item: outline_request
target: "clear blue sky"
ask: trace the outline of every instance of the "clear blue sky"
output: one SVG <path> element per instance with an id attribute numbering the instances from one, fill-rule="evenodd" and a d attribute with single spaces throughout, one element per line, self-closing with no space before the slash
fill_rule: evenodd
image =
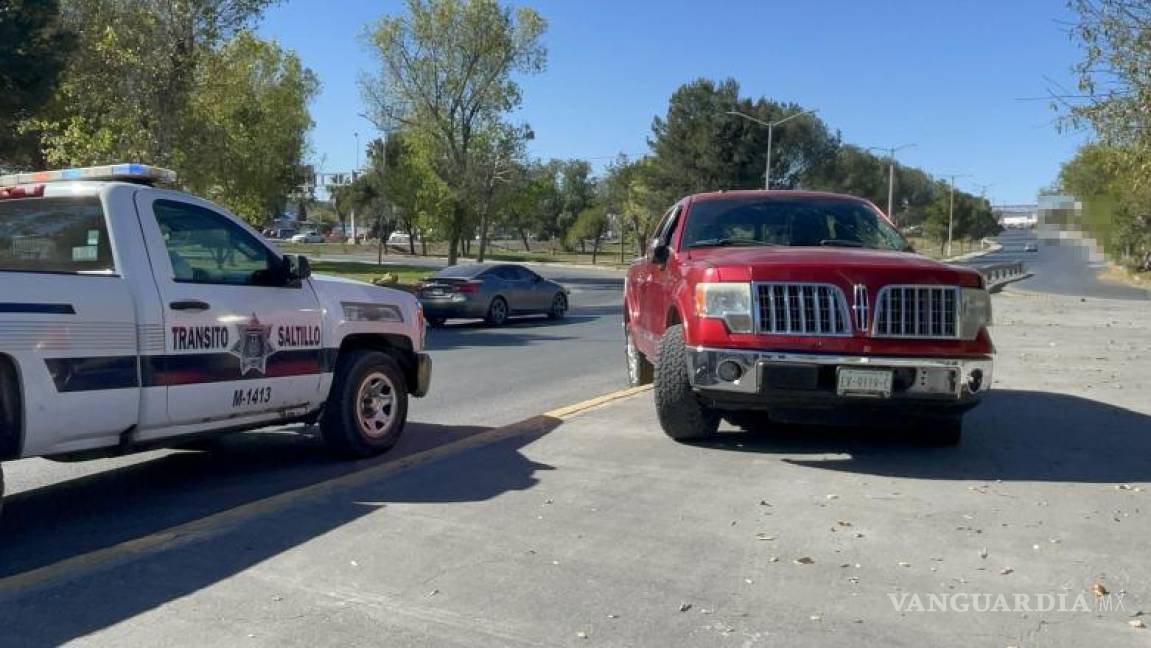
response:
<path id="1" fill-rule="evenodd" d="M 529 151 L 539 158 L 591 158 L 599 166 L 620 152 L 636 155 L 645 152 L 652 117 L 665 112 L 667 99 L 677 86 L 698 77 L 737 78 L 745 96 L 765 96 L 820 109 L 820 116 L 848 142 L 866 146 L 887 146 L 915 142 L 919 145 L 900 154 L 900 160 L 937 175 L 956 173 L 973 175 L 957 184 L 978 193 L 977 183 L 994 184 L 987 192 L 997 203 L 1034 202 L 1036 190 L 1053 182 L 1061 162 L 1071 156 L 1087 134 L 1057 132 L 1049 102 L 1018 99 L 1044 96 L 1053 81 L 1074 88 L 1069 68 L 1079 57 L 1079 49 L 1067 36 L 1065 23 L 1071 19 L 1061 0 L 963 1 L 916 0 L 793 2 L 774 0 L 533 0 L 518 3 L 534 6 L 550 23 L 544 40 L 549 52 L 546 72 L 521 79 L 524 104 L 514 118 L 532 125 L 536 135 Z M 403 1 L 287 0 L 269 11 L 259 32 L 294 50 L 322 80 L 322 94 L 314 103 L 313 159 L 329 170 L 351 169 L 356 156 L 355 133 L 364 141 L 375 135 L 370 124 L 356 115 L 363 110 L 357 79 L 375 64 L 360 35 L 378 16 L 403 10 Z"/>

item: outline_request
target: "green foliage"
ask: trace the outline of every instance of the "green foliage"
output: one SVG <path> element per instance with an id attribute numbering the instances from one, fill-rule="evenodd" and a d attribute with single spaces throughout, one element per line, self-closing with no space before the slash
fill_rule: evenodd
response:
<path id="1" fill-rule="evenodd" d="M 245 31 L 272 0 L 186 0 L 178 3 L 147 0 L 63 0 L 63 25 L 75 35 L 75 53 L 70 56 L 52 97 L 42 109 L 26 116 L 21 128 L 38 134 L 43 161 L 49 166 L 82 166 L 124 161 L 140 161 L 173 168 L 189 190 L 216 200 L 256 224 L 282 211 L 287 197 L 303 182 L 299 169 L 306 147 L 306 135 L 312 124 L 306 105 L 319 89 L 317 80 L 294 55 Z"/>
<path id="2" fill-rule="evenodd" d="M 739 97 L 739 85 L 733 78 L 716 83 L 705 78 L 680 86 L 671 97 L 666 116 L 653 119 L 652 136 L 649 140 L 654 158 L 654 184 L 670 197 L 705 191 L 758 188 L 763 186 L 768 133 L 765 127 L 727 112 L 737 111 L 765 122 L 776 121 L 807 109 L 795 104 L 784 104 L 761 98 L 756 101 Z M 838 140 L 816 116 L 803 116 L 787 122 L 773 129 L 772 188 L 793 188 L 799 185 L 804 177 L 834 159 Z"/>
<path id="3" fill-rule="evenodd" d="M 190 128 L 195 134 L 194 142 L 184 143 L 173 152 L 173 165 L 182 170 L 184 183 L 191 191 L 228 206 L 231 210 L 256 225 L 283 211 L 288 192 L 301 182 L 298 165 L 306 150 L 306 134 L 313 125 L 307 106 L 318 91 L 319 82 L 293 52 L 286 52 L 273 43 L 259 39 L 248 32 L 241 32 L 217 50 L 205 55 L 198 69 L 187 113 Z"/>
<path id="4" fill-rule="evenodd" d="M 50 100 L 75 44 L 75 35 L 62 24 L 58 0 L 5 0 L 0 5 L 0 60 L 0 168 L 27 168 L 41 162 L 36 132 L 20 132 L 17 124 L 39 113 Z"/>
<path id="5" fill-rule="evenodd" d="M 497 127 L 502 115 L 518 106 L 522 95 L 512 75 L 542 71 L 547 53 L 539 42 L 547 23 L 530 8 L 513 9 L 501 6 L 496 0 L 408 0 L 406 14 L 381 18 L 370 32 L 368 40 L 380 63 L 379 73 L 362 84 L 363 95 L 377 124 L 383 127 L 398 125 L 418 136 L 431 149 L 428 158 L 437 175 L 453 191 L 453 205 L 443 224 L 449 239 L 449 261 L 455 263 L 459 243 L 474 215 L 468 194 L 476 179 L 469 169 L 474 163 L 476 140 L 489 128 Z"/>
<path id="6" fill-rule="evenodd" d="M 1145 208 L 1151 198 L 1151 38 L 1151 4 L 1126 0 L 1069 0 L 1068 5 L 1078 14 L 1079 20 L 1071 29 L 1085 56 L 1074 68 L 1079 77 L 1080 97 L 1055 97 L 1056 105 L 1063 109 L 1073 125 L 1089 124 L 1099 137 L 1099 143 L 1083 147 L 1074 159 L 1065 164 L 1060 175 L 1060 185 L 1083 202 L 1080 224 L 1101 243 L 1108 254 L 1136 268 L 1151 270 L 1151 218 Z"/>

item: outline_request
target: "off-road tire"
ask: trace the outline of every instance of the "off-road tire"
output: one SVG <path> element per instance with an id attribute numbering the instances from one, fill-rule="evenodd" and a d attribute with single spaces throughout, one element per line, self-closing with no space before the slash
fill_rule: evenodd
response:
<path id="1" fill-rule="evenodd" d="M 658 418 L 662 428 L 669 437 L 678 441 L 693 441 L 702 440 L 715 436 L 721 415 L 702 404 L 692 389 L 689 380 L 683 326 L 678 324 L 667 328 L 659 343 L 654 375 L 654 397 Z"/>
<path id="2" fill-rule="evenodd" d="M 377 351 L 351 351 L 340 354 L 328 400 L 320 421 L 321 434 L 328 448 L 337 455 L 352 458 L 366 458 L 385 452 L 397 443 L 405 427 L 408 404 L 408 390 L 403 371 L 390 355 Z M 361 399 L 369 379 L 377 379 L 382 377 L 389 381 L 392 400 L 390 420 L 383 429 L 370 432 L 360 417 L 365 406 Z"/>
<path id="3" fill-rule="evenodd" d="M 635 387 L 651 384 L 654 378 L 654 367 L 644 354 L 635 345 L 629 324 L 625 322 L 624 326 L 625 346 L 625 360 L 628 376 L 628 386 Z M 632 355 L 634 354 L 634 365 Z"/>
<path id="4" fill-rule="evenodd" d="M 497 296 L 492 301 L 489 306 L 485 319 L 486 324 L 490 326 L 497 327 L 504 325 L 507 321 L 509 312 L 509 307 L 507 301 L 502 297 Z M 496 304 L 502 304 L 502 312 L 500 307 Z"/>

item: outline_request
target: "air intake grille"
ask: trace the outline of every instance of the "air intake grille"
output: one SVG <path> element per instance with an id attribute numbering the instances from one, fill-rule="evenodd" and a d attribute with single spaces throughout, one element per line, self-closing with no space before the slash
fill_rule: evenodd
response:
<path id="1" fill-rule="evenodd" d="M 838 287 L 827 284 L 774 283 L 757 284 L 758 316 L 758 332 L 769 334 L 823 336 L 837 336 L 850 335 L 850 322 L 845 298 Z"/>
<path id="2" fill-rule="evenodd" d="M 958 315 L 959 289 L 952 286 L 887 286 L 880 291 L 874 325 L 874 336 L 880 337 L 954 339 L 958 337 Z"/>

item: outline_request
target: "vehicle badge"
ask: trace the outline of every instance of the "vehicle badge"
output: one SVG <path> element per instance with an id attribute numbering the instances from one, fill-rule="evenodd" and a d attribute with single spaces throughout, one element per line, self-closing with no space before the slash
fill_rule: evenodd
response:
<path id="1" fill-rule="evenodd" d="M 239 358 L 241 375 L 246 375 L 250 372 L 255 371 L 265 375 L 267 359 L 275 352 L 270 340 L 271 326 L 264 326 L 259 320 L 254 313 L 247 324 L 238 326 L 238 341 L 229 352 Z"/>

